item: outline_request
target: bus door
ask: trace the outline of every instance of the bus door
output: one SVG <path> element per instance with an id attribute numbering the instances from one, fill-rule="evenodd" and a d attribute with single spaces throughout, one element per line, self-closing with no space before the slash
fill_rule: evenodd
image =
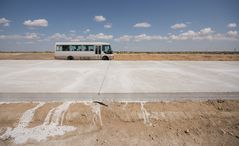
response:
<path id="1" fill-rule="evenodd" d="M 96 59 L 101 59 L 101 46 L 100 45 L 96 45 L 95 51 Z"/>

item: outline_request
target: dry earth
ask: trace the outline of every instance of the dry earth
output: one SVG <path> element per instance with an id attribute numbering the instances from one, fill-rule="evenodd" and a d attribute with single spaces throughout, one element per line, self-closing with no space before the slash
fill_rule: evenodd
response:
<path id="1" fill-rule="evenodd" d="M 66 102 L 62 103 L 58 102 L 38 103 L 0 103 L 0 146 L 16 145 L 17 142 L 19 145 L 30 146 L 36 145 L 39 146 L 54 146 L 69 145 L 73 146 L 86 145 L 144 145 L 177 145 L 190 146 L 194 145 L 213 146 L 234 146 L 239 145 L 239 100 L 211 100 L 209 101 L 175 101 L 147 103 L 142 102 L 136 103 L 128 103 L 124 102 L 120 103 L 104 103 L 105 105 L 99 103 L 89 102 Z M 8 127 L 14 128 L 10 131 Z M 64 131 L 64 128 L 70 131 Z M 56 131 L 60 132 L 54 135 Z M 59 133 L 63 131 L 63 134 Z"/>
<path id="2" fill-rule="evenodd" d="M 128 53 L 125 53 L 121 54 L 114 54 L 114 60 L 183 60 L 202 61 L 239 61 L 239 54 L 213 54 L 199 53 L 201 54 L 193 53 L 184 53 L 176 54 L 178 53 L 173 54 L 169 53 L 171 54 L 156 54 L 136 53 L 132 53 L 126 54 Z M 10 59 L 17 60 L 50 60 L 54 59 L 54 53 L 0 53 L 0 60 L 8 60 L 6 59 L 12 60 Z"/>

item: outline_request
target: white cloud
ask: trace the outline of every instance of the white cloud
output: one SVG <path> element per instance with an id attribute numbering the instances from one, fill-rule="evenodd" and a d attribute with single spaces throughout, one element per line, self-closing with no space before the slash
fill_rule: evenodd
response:
<path id="1" fill-rule="evenodd" d="M 78 42 L 77 41 L 79 42 L 80 41 L 85 41 L 85 40 L 84 36 L 76 36 L 72 38 L 70 38 L 70 41 Z"/>
<path id="2" fill-rule="evenodd" d="M 187 25 L 183 23 L 177 23 L 179 24 L 175 24 L 170 27 L 173 29 L 182 29 L 187 27 Z"/>
<path id="3" fill-rule="evenodd" d="M 71 36 L 64 34 L 60 33 L 56 33 L 52 35 L 48 38 L 51 40 L 58 41 L 78 41 L 93 40 L 105 39 L 106 40 L 111 39 L 114 37 L 111 35 L 106 35 L 102 33 L 96 34 L 91 34 L 87 36 L 80 36 L 82 35 L 76 36 L 78 35 Z"/>
<path id="4" fill-rule="evenodd" d="M 3 17 L 4 18 L 0 18 L 0 26 L 9 26 L 11 21 Z"/>
<path id="5" fill-rule="evenodd" d="M 196 32 L 192 30 L 186 31 L 188 32 L 183 32 L 177 35 L 175 35 L 173 34 L 168 36 L 170 40 L 211 40 L 216 38 L 214 36 L 216 35 L 213 35 L 214 31 L 209 27 L 206 28 L 204 28 L 197 32 Z"/>
<path id="6" fill-rule="evenodd" d="M 200 33 L 204 35 L 208 34 L 213 33 L 213 30 L 209 27 L 203 29 L 202 30 L 201 28 Z"/>
<path id="7" fill-rule="evenodd" d="M 26 26 L 31 28 L 36 27 L 47 27 L 48 25 L 48 21 L 45 19 L 38 19 L 34 20 L 28 20 L 24 21 L 23 25 L 24 24 Z"/>
<path id="8" fill-rule="evenodd" d="M 237 26 L 237 24 L 235 23 L 231 23 L 227 25 L 227 27 L 232 28 L 238 27 Z"/>
<path id="9" fill-rule="evenodd" d="M 95 40 L 109 40 L 113 38 L 113 35 L 107 35 L 102 33 L 96 34 L 91 34 L 87 36 L 75 35 L 68 35 L 60 33 L 56 33 L 52 35 L 49 38 L 50 40 L 55 41 L 80 41 Z"/>
<path id="10" fill-rule="evenodd" d="M 106 21 L 106 18 L 104 16 L 100 15 L 101 16 L 94 16 L 94 20 L 97 22 L 101 22 Z"/>
<path id="11" fill-rule="evenodd" d="M 171 35 L 170 34 L 169 39 L 174 40 L 185 40 L 192 39 L 198 35 L 198 33 L 194 32 L 196 31 L 190 30 L 189 31 L 181 33 L 182 34 L 176 35 Z"/>
<path id="12" fill-rule="evenodd" d="M 129 35 L 124 35 L 122 36 L 121 36 L 115 39 L 115 41 L 122 42 L 127 42 L 132 41 L 130 40 L 134 37 Z"/>
<path id="13" fill-rule="evenodd" d="M 233 41 L 238 40 L 238 36 L 236 31 L 230 31 L 225 34 L 214 33 L 214 31 L 212 31 L 212 29 L 208 27 L 208 28 L 201 29 L 201 30 L 197 32 L 190 30 L 186 32 L 182 33 L 178 35 L 170 35 L 169 38 L 171 40 L 208 40 L 212 41 L 221 40 L 228 40 Z"/>
<path id="14" fill-rule="evenodd" d="M 145 34 L 141 34 L 139 35 L 134 36 L 134 41 L 138 41 L 136 42 L 140 41 L 144 41 L 157 40 L 161 40 L 164 38 L 159 35 L 150 36 Z"/>
<path id="15" fill-rule="evenodd" d="M 89 36 L 85 37 L 90 40 L 96 40 L 103 39 L 108 40 L 113 39 L 113 35 L 108 35 L 101 33 L 97 34 L 90 34 Z"/>
<path id="16" fill-rule="evenodd" d="M 20 35 L 16 34 L 10 35 L 0 35 L 0 39 L 3 40 L 36 40 L 40 39 L 40 35 L 36 33 L 27 33 L 24 35 Z"/>
<path id="17" fill-rule="evenodd" d="M 152 25 L 147 22 L 143 22 L 141 23 L 137 23 L 132 27 L 139 28 L 147 28 L 152 27 L 150 26 Z"/>
<path id="18" fill-rule="evenodd" d="M 26 33 L 25 37 L 26 39 L 35 40 L 40 38 L 39 34 L 35 33 Z"/>
<path id="19" fill-rule="evenodd" d="M 70 40 L 71 38 L 72 37 L 68 37 L 64 34 L 58 33 L 56 33 L 54 34 L 49 37 L 51 40 L 56 40 L 54 41 L 61 40 Z"/>
<path id="20" fill-rule="evenodd" d="M 80 36 L 75 35 L 71 36 L 73 35 L 69 36 L 65 35 L 67 34 L 61 33 L 56 33 L 50 36 L 49 37 L 50 40 L 55 41 L 85 41 L 85 40 L 84 36 L 78 35 Z"/>
<path id="21" fill-rule="evenodd" d="M 228 31 L 227 34 L 228 36 L 233 37 L 237 37 L 238 36 L 238 32 L 236 31 Z"/>
<path id="22" fill-rule="evenodd" d="M 105 23 L 104 28 L 112 28 L 112 24 L 106 24 Z"/>
<path id="23" fill-rule="evenodd" d="M 84 33 L 87 33 L 91 31 L 90 29 L 86 29 L 85 28 Z"/>
<path id="24" fill-rule="evenodd" d="M 204 28 L 196 32 L 197 31 L 190 30 L 186 32 L 179 33 L 178 35 L 172 34 L 171 33 L 165 36 L 157 35 L 148 35 L 144 34 L 136 35 L 124 35 L 114 39 L 115 41 L 124 42 L 134 41 L 138 42 L 141 41 L 164 40 L 171 41 L 176 40 L 176 41 L 195 40 L 206 40 L 215 41 L 220 40 L 233 41 L 237 41 L 239 40 L 237 31 L 230 31 L 224 34 L 216 33 L 209 27 L 205 28 Z"/>
<path id="25" fill-rule="evenodd" d="M 163 37 L 159 35 L 152 35 L 141 34 L 137 35 L 133 35 L 135 36 L 128 35 L 124 35 L 119 37 L 115 39 L 115 41 L 122 42 L 137 41 L 135 42 L 144 41 L 159 40 L 167 40 L 167 37 Z"/>

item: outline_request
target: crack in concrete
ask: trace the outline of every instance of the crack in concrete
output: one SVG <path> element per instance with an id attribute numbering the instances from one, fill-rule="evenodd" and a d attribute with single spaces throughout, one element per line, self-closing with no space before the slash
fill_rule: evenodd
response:
<path id="1" fill-rule="evenodd" d="M 102 81 L 99 89 L 97 95 L 101 95 L 100 94 L 102 88 L 107 74 L 110 66 L 110 61 L 108 61 L 108 65 L 107 65 L 105 73 Z"/>

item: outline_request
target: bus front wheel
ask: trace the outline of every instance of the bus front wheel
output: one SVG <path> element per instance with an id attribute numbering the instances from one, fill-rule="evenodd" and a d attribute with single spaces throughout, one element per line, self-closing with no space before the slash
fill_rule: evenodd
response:
<path id="1" fill-rule="evenodd" d="M 102 60 L 108 60 L 110 59 L 106 56 L 104 56 L 103 55 Z"/>
<path id="2" fill-rule="evenodd" d="M 74 57 L 73 56 L 69 56 L 68 55 L 67 60 L 74 60 Z"/>

